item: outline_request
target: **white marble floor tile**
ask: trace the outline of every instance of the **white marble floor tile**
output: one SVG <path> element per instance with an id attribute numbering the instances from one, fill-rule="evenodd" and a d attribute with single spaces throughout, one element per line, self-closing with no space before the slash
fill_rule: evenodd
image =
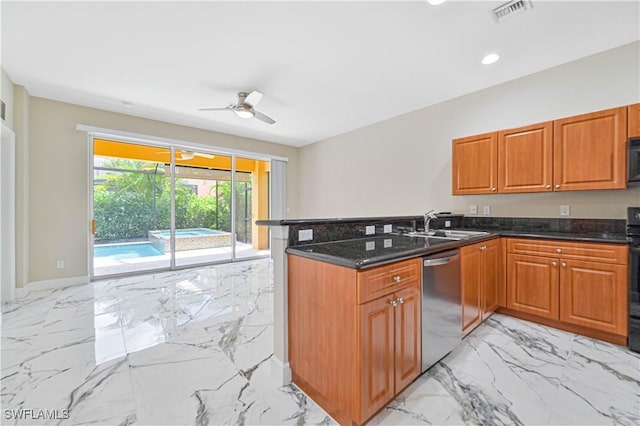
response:
<path id="1" fill-rule="evenodd" d="M 201 409 L 200 392 L 225 388 L 225 392 L 232 385 L 228 383 L 240 375 L 223 352 L 217 350 L 196 348 L 185 344 L 172 344 L 164 343 L 130 355 L 130 371 L 136 405 L 137 421 L 142 424 L 198 424 Z M 230 397 L 236 391 L 224 393 Z"/>
<path id="2" fill-rule="evenodd" d="M 273 288 L 272 267 L 269 259 L 94 282 L 85 286 L 34 292 L 2 307 L 1 366 L 2 409 L 69 409 L 69 419 L 35 421 L 3 419 L 3 424 L 24 424 L 221 425 L 335 424 L 331 418 L 293 385 L 279 386 L 272 378 L 270 370 L 273 347 Z M 401 393 L 369 422 L 376 425 L 436 424 L 527 425 L 640 425 L 640 356 L 621 347 L 496 314 L 467 337 L 460 346 Z"/>

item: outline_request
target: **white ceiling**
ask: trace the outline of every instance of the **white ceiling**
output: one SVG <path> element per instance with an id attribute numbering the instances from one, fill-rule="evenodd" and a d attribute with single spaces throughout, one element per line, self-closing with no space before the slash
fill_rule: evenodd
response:
<path id="1" fill-rule="evenodd" d="M 279 2 L 11 2 L 1 1 L 2 67 L 16 84 L 25 86 L 31 95 L 296 146 L 300 146 L 446 100 L 640 39 L 640 1 L 533 1 L 533 9 L 496 24 L 487 12 L 504 1 L 450 1 L 437 7 L 421 1 Z M 230 112 L 197 112 L 197 108 L 228 105 L 238 91 L 260 90 L 265 96 L 257 109 L 277 120 L 275 125 L 239 118 Z M 500 52 L 501 61 L 486 67 L 479 60 L 490 51 Z"/>

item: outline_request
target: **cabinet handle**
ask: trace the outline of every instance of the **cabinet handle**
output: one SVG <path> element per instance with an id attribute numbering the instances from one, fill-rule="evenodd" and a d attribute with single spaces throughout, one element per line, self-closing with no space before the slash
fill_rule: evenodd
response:
<path id="1" fill-rule="evenodd" d="M 566 268 L 567 266 L 568 265 L 564 262 L 562 262 L 561 265 L 563 268 Z"/>
<path id="2" fill-rule="evenodd" d="M 391 306 L 396 307 L 398 303 L 397 300 L 398 299 L 394 299 L 390 301 Z"/>
<path id="3" fill-rule="evenodd" d="M 557 253 L 562 253 L 562 249 L 561 248 L 557 248 L 556 252 L 557 250 Z"/>
<path id="4" fill-rule="evenodd" d="M 553 267 L 556 267 L 557 266 L 557 262 L 555 261 L 553 261 L 552 264 Z"/>
<path id="5" fill-rule="evenodd" d="M 546 186 L 547 189 L 550 189 L 551 187 L 550 183 L 549 185 L 548 183 Z"/>
<path id="6" fill-rule="evenodd" d="M 556 189 L 560 188 L 561 185 L 560 184 L 556 184 L 555 187 Z"/>
<path id="7" fill-rule="evenodd" d="M 498 189 L 494 187 L 490 189 L 493 191 L 494 192 Z"/>
<path id="8" fill-rule="evenodd" d="M 481 246 L 480 249 L 482 251 L 486 251 L 486 246 Z"/>
<path id="9" fill-rule="evenodd" d="M 397 275 L 393 277 L 393 281 L 397 283 L 401 281 L 401 277 L 398 275 Z"/>
<path id="10" fill-rule="evenodd" d="M 399 297 L 396 299 L 399 304 L 403 304 L 404 303 L 404 299 L 401 297 Z"/>

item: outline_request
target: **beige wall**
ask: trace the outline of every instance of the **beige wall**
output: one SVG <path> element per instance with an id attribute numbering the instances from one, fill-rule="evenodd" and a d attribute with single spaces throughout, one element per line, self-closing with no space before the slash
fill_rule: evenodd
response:
<path id="1" fill-rule="evenodd" d="M 6 125 L 13 130 L 14 128 L 13 116 L 14 116 L 13 110 L 14 108 L 14 84 L 10 78 L 2 68 L 1 71 L 0 76 L 1 81 L 0 92 L 0 98 L 5 104 L 5 119 L 1 121 Z"/>
<path id="2" fill-rule="evenodd" d="M 559 217 L 559 205 L 571 205 L 571 217 L 592 218 L 624 218 L 626 205 L 640 205 L 640 188 L 615 191 L 593 191 L 543 194 L 516 194 L 452 197 L 451 192 L 451 140 L 455 138 L 629 104 L 640 101 L 640 42 L 631 44 L 403 115 L 304 147 L 300 149 L 300 180 L 299 209 L 300 217 L 351 217 L 420 214 L 429 209 L 467 213 L 469 204 L 489 205 L 493 216 Z"/>
<path id="3" fill-rule="evenodd" d="M 259 153 L 288 157 L 287 174 L 287 198 L 291 214 L 296 214 L 297 200 L 297 148 L 181 126 L 38 98 L 31 97 L 29 112 L 29 238 L 29 282 L 71 277 L 86 276 L 88 272 L 88 179 L 88 162 L 89 158 L 87 134 L 75 130 L 76 124 L 81 124 L 186 141 Z M 56 262 L 59 258 L 65 261 L 65 269 L 56 270 Z"/>

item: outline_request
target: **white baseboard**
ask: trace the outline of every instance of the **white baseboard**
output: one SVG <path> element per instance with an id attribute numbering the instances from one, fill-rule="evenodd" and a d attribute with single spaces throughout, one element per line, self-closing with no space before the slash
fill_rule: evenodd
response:
<path id="1" fill-rule="evenodd" d="M 290 366 L 288 362 L 283 363 L 282 361 L 275 356 L 271 357 L 271 372 L 272 376 L 279 384 L 284 386 L 291 383 L 291 371 Z"/>
<path id="2" fill-rule="evenodd" d="M 30 282 L 25 286 L 16 289 L 16 298 L 24 297 L 32 291 L 51 289 L 56 289 L 87 284 L 90 282 L 90 277 L 88 276 L 80 276 L 56 279 Z"/>

